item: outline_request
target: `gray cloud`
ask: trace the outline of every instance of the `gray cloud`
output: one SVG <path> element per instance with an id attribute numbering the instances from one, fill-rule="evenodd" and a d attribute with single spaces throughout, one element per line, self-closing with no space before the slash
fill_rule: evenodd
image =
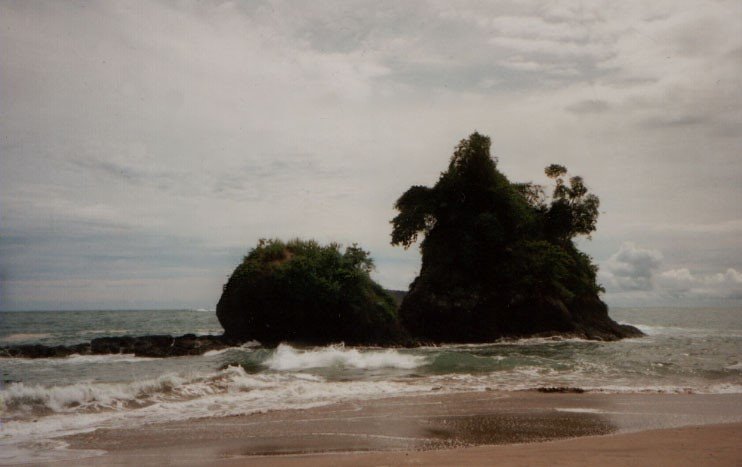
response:
<path id="1" fill-rule="evenodd" d="M 0 307 L 132 306 L 131 296 L 143 297 L 136 305 L 194 302 L 207 307 L 219 293 L 219 283 L 258 237 L 312 236 L 322 241 L 360 242 L 377 257 L 377 277 L 388 287 L 405 288 L 419 266 L 419 254 L 389 246 L 389 225 L 394 201 L 410 184 L 432 184 L 446 163 L 454 144 L 475 129 L 491 135 L 501 169 L 515 181 L 539 181 L 545 165 L 559 161 L 583 177 L 601 199 L 603 211 L 595 239 L 583 247 L 605 263 L 628 237 L 647 250 L 663 251 L 663 270 L 690 270 L 695 279 L 742 268 L 737 223 L 742 222 L 741 91 L 737 83 L 742 65 L 742 4 L 730 1 L 590 2 L 379 2 L 101 2 L 3 1 L 0 29 Z M 637 259 L 625 252 L 603 269 L 616 283 L 606 297 L 627 295 L 626 288 L 663 299 L 657 267 L 649 278 Z M 162 295 L 140 277 L 161 284 Z"/>
<path id="2" fill-rule="evenodd" d="M 598 113 L 603 112 L 609 109 L 610 105 L 606 102 L 601 100 L 584 100 L 568 105 L 565 110 L 579 114 L 590 113 Z"/>
<path id="3" fill-rule="evenodd" d="M 679 297 L 691 297 L 736 299 L 742 296 L 742 274 L 735 269 L 730 268 L 725 271 L 712 274 L 695 274 L 686 268 L 666 270 L 657 276 L 659 284 L 666 293 Z"/>
<path id="4" fill-rule="evenodd" d="M 609 300 L 619 304 L 635 303 L 652 304 L 712 304 L 716 305 L 734 303 L 742 294 L 742 274 L 736 268 L 728 268 L 721 272 L 693 272 L 687 267 L 668 269 L 662 267 L 663 254 L 656 250 L 642 248 L 626 241 L 617 251 L 601 264 L 599 276 L 608 293 Z"/>
<path id="5" fill-rule="evenodd" d="M 619 292 L 630 291 L 647 291 L 654 289 L 653 275 L 661 263 L 663 257 L 660 251 L 637 247 L 634 243 L 626 242 L 602 265 L 602 279 L 607 290 Z"/>

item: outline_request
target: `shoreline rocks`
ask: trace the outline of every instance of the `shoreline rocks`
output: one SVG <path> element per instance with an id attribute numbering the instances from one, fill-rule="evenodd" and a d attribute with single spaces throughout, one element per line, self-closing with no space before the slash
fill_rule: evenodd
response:
<path id="1" fill-rule="evenodd" d="M 0 347 L 0 358 L 62 358 L 74 355 L 105 355 L 132 354 L 138 357 L 160 358 L 201 355 L 207 352 L 243 345 L 247 340 L 228 337 L 224 335 L 204 335 L 186 334 L 181 336 L 159 335 L 100 337 L 86 343 L 53 346 L 40 344 L 24 344 L 4 346 Z M 514 340 L 528 338 L 581 339 L 603 341 L 612 341 L 629 337 L 640 337 L 645 334 L 632 326 L 616 324 L 617 328 L 600 332 L 595 329 L 563 332 L 546 331 L 535 333 L 523 333 L 504 336 L 491 341 Z M 372 347 L 395 348 L 412 348 L 424 346 L 437 346 L 461 343 L 456 341 L 445 342 L 422 339 L 416 340 L 408 338 L 404 341 L 392 344 L 380 342 Z M 266 343 L 262 347 L 273 348 L 282 342 L 301 346 L 314 344 L 308 342 L 290 341 Z"/>
<path id="2" fill-rule="evenodd" d="M 88 343 L 83 343 L 66 346 L 65 345 L 51 346 L 40 344 L 23 344 L 0 347 L 0 357 L 29 358 L 60 358 L 72 355 L 94 355 L 133 354 L 140 357 L 155 357 L 160 358 L 193 355 L 200 355 L 206 352 L 241 345 L 244 341 L 223 336 L 186 334 L 178 337 L 164 335 L 102 337 L 94 339 Z"/>

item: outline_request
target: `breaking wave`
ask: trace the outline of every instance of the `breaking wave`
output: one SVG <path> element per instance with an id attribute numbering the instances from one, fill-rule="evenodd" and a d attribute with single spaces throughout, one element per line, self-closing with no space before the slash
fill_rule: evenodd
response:
<path id="1" fill-rule="evenodd" d="M 42 363 L 50 366 L 69 365 L 100 364 L 131 363 L 139 363 L 149 361 L 160 360 L 152 357 L 139 357 L 134 354 L 114 354 L 88 355 L 72 354 L 65 357 L 34 358 L 36 359 L 22 358 L 12 358 L 15 364 L 36 365 Z"/>
<path id="2" fill-rule="evenodd" d="M 91 382 L 49 387 L 39 385 L 11 384 L 2 392 L 3 400 L 4 428 L 0 436 L 0 441 L 9 439 L 20 440 L 24 438 L 42 435 L 49 437 L 78 433 L 101 427 L 114 428 L 142 424 L 205 417 L 237 415 L 284 409 L 308 408 L 356 398 L 373 398 L 430 391 L 431 385 L 391 381 L 362 381 L 328 382 L 322 377 L 304 373 L 277 373 L 249 374 L 241 366 L 230 366 L 214 373 L 188 376 L 170 374 L 148 380 L 116 384 Z"/>
<path id="3" fill-rule="evenodd" d="M 286 344 L 282 344 L 262 363 L 270 369 L 278 371 L 294 371 L 312 368 L 335 367 L 358 369 L 373 369 L 388 368 L 411 369 L 427 364 L 427 358 L 423 356 L 404 354 L 394 350 L 371 350 L 362 352 L 354 348 L 346 348 L 342 345 L 332 346 L 308 350 L 298 350 Z"/>

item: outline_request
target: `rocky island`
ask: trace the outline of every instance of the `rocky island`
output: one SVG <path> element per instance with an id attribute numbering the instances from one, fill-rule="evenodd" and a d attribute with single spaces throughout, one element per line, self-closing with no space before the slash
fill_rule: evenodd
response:
<path id="1" fill-rule="evenodd" d="M 270 346 L 283 341 L 314 344 L 337 343 L 387 345 L 493 341 L 501 338 L 558 335 L 600 340 L 612 340 L 643 335 L 636 327 L 618 324 L 609 317 L 607 306 L 598 298 L 602 289 L 596 282 L 597 266 L 573 244 L 576 236 L 592 234 L 597 223 L 599 199 L 588 191 L 581 177 L 566 178 L 567 168 L 554 164 L 546 168 L 546 174 L 554 183 L 552 193 L 547 196 L 545 187 L 531 183 L 511 183 L 497 168 L 497 160 L 490 156 L 490 138 L 476 133 L 458 144 L 448 166 L 434 187 L 412 186 L 395 203 L 399 213 L 393 220 L 392 244 L 410 247 L 421 235 L 422 269 L 404 296 L 392 297 L 369 277 L 373 264 L 366 252 L 354 245 L 341 254 L 339 245 L 320 246 L 314 242 L 265 240 L 249 253 L 228 280 L 216 312 L 228 338 L 255 339 Z M 394 299 L 401 302 L 396 310 Z"/>
<path id="2" fill-rule="evenodd" d="M 405 341 L 405 334 L 400 325 L 393 297 L 369 277 L 374 264 L 367 252 L 355 245 L 349 246 L 342 252 L 339 244 L 323 246 L 314 241 L 295 240 L 288 242 L 276 240 L 261 240 L 229 277 L 216 308 L 217 316 L 228 337 L 246 340 L 256 340 L 270 347 L 284 341 L 295 343 L 318 345 L 341 342 L 352 345 L 397 345 Z"/>
<path id="3" fill-rule="evenodd" d="M 159 357 L 193 355 L 255 340 L 267 347 L 284 343 L 320 345 L 343 342 L 349 345 L 392 346 L 493 341 L 498 339 L 540 336 L 561 336 L 600 340 L 612 340 L 643 335 L 637 328 L 616 323 L 608 315 L 608 308 L 598 295 L 604 290 L 596 281 L 597 265 L 574 245 L 577 236 L 588 236 L 596 229 L 599 202 L 579 176 L 567 177 L 567 168 L 554 163 L 544 170 L 552 185 L 550 189 L 535 183 L 513 183 L 497 169 L 497 159 L 490 155 L 490 138 L 475 132 L 457 145 L 448 165 L 433 187 L 412 186 L 394 204 L 398 214 L 392 221 L 392 244 L 408 248 L 421 238 L 422 267 L 407 292 L 387 291 L 369 277 L 374 265 L 369 253 L 354 244 L 342 250 L 340 244 L 321 245 L 311 240 L 261 240 L 238 265 L 226 283 L 215 311 L 224 331 L 224 336 L 130 336 L 102 338 L 74 346 L 17 345 L 0 348 L 0 355 L 19 357 L 59 357 L 74 354 L 130 353 Z"/>
<path id="4" fill-rule="evenodd" d="M 433 187 L 413 186 L 398 199 L 395 206 L 399 213 L 393 220 L 392 243 L 408 248 L 421 236 L 422 267 L 400 306 L 400 317 L 405 328 L 417 339 L 438 342 L 485 342 L 505 337 L 562 335 L 601 340 L 612 340 L 643 335 L 633 326 L 619 325 L 608 316 L 607 307 L 598 297 L 603 288 L 596 282 L 597 267 L 589 256 L 579 251 L 573 240 L 579 235 L 589 236 L 596 228 L 599 199 L 588 191 L 581 176 L 566 178 L 567 168 L 554 164 L 547 167 L 544 174 L 553 181 L 552 192 L 547 195 L 545 187 L 535 183 L 511 183 L 497 168 L 497 159 L 490 156 L 490 139 L 477 132 L 458 144 L 447 168 Z"/>

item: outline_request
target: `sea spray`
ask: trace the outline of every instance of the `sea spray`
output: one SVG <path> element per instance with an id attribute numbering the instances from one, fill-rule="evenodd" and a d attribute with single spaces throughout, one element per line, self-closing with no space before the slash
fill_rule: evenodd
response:
<path id="1" fill-rule="evenodd" d="M 312 368 L 333 367 L 340 367 L 358 369 L 375 369 L 388 368 L 411 369 L 424 365 L 427 361 L 426 357 L 417 355 L 403 354 L 394 349 L 362 352 L 355 348 L 347 348 L 342 345 L 337 345 L 306 350 L 299 350 L 285 344 L 280 344 L 271 356 L 267 358 L 263 364 L 269 369 L 279 371 L 292 371 Z"/>
<path id="2" fill-rule="evenodd" d="M 740 309 L 640 309 L 610 312 L 622 321 L 639 325 L 649 336 L 615 342 L 598 342 L 575 339 L 539 338 L 497 341 L 493 343 L 397 349 L 334 346 L 309 348 L 283 345 L 273 349 L 251 344 L 201 355 L 163 359 L 141 358 L 130 354 L 77 356 L 53 359 L 0 358 L 3 429 L 0 433 L 0 458 L 23 441 L 38 443 L 51 437 L 103 428 L 136 427 L 142 424 L 318 406 L 336 402 L 402 395 L 447 392 L 495 390 L 511 391 L 550 387 L 572 387 L 597 392 L 639 393 L 742 393 L 742 370 L 739 353 L 742 343 L 742 314 Z M 37 342 L 68 345 L 106 335 L 105 330 L 124 330 L 137 334 L 180 334 L 218 328 L 215 318 L 204 312 L 78 312 L 7 313 L 0 335 L 48 333 Z"/>
<path id="3" fill-rule="evenodd" d="M 433 388 L 428 384 L 413 384 L 397 381 L 362 381 L 328 382 L 322 377 L 305 373 L 286 373 L 250 374 L 238 366 L 231 366 L 211 374 L 190 376 L 166 375 L 153 380 L 120 384 L 85 383 L 59 387 L 27 386 L 22 383 L 11 384 L 4 392 L 7 418 L 0 436 L 0 444 L 61 436 L 89 431 L 96 428 L 134 427 L 144 424 L 208 417 L 238 415 L 277 410 L 309 408 L 357 398 L 367 399 L 397 395 L 429 392 Z"/>

